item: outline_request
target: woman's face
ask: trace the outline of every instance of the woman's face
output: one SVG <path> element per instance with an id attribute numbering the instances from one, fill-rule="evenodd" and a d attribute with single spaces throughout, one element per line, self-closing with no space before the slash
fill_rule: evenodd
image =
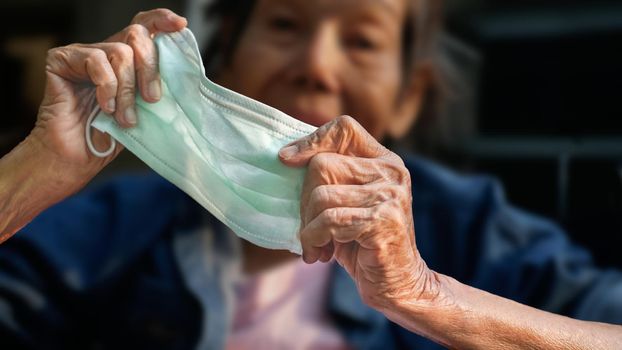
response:
<path id="1" fill-rule="evenodd" d="M 412 119 L 417 111 L 419 100 L 417 96 L 422 89 L 407 89 L 406 98 L 398 98 L 402 84 L 402 30 L 406 19 L 408 0 L 258 0 L 244 32 L 241 36 L 232 59 L 223 72 L 220 81 L 225 86 L 281 110 L 297 119 L 316 126 L 322 125 L 340 115 L 348 114 L 355 118 L 376 138 L 381 139 L 394 123 L 403 123 L 404 119 Z"/>

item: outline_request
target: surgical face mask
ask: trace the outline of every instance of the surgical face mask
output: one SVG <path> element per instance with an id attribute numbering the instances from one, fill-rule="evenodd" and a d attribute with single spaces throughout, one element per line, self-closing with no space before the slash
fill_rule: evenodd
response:
<path id="1" fill-rule="evenodd" d="M 242 238 L 265 248 L 284 249 L 300 254 L 301 248 L 298 233 L 300 226 L 300 194 L 306 170 L 285 167 L 278 158 L 278 151 L 282 146 L 314 131 L 314 127 L 297 120 L 275 109 L 215 84 L 206 78 L 196 41 L 192 33 L 186 29 L 179 32 L 159 35 L 154 39 L 159 53 L 159 67 L 162 80 L 162 99 L 156 103 L 147 103 L 137 95 L 136 103 L 139 122 L 135 128 L 121 129 L 113 119 L 102 112 L 92 115 L 86 129 L 87 144 L 95 155 L 105 156 L 108 152 L 100 153 L 93 147 L 90 137 L 90 125 L 110 135 L 162 176 L 184 191 Z"/>

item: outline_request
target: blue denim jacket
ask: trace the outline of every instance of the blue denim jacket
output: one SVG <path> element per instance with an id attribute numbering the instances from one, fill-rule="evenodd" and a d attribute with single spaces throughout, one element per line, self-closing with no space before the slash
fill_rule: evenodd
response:
<path id="1" fill-rule="evenodd" d="M 222 241 L 224 227 L 181 191 L 156 175 L 122 177 L 87 190 L 47 210 L 0 248 L 0 348 L 109 348 L 190 349 L 200 344 L 223 344 L 226 304 L 218 282 L 221 271 L 211 271 L 203 282 L 208 301 L 200 300 L 181 269 L 176 243 L 208 226 L 213 233 L 213 255 L 225 251 Z M 617 271 L 597 269 L 586 251 L 572 245 L 555 224 L 514 208 L 505 201 L 500 185 L 488 178 L 460 176 L 422 159 L 410 158 L 405 161 L 412 177 L 416 238 L 421 254 L 431 268 L 475 287 L 543 309 L 577 318 L 622 324 L 622 275 Z M 349 276 L 335 263 L 326 307 L 329 314 L 350 344 L 358 349 L 442 348 L 392 323 L 381 314 L 363 304 Z"/>

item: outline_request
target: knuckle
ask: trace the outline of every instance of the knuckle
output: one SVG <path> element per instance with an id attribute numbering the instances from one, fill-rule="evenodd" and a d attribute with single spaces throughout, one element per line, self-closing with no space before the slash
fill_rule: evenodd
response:
<path id="1" fill-rule="evenodd" d="M 378 142 L 374 142 L 369 145 L 370 149 L 374 152 L 371 153 L 379 155 L 377 156 L 379 157 L 383 157 L 387 155 L 388 154 L 394 154 L 388 150 L 385 146 Z M 389 155 L 389 159 L 391 159 L 390 157 Z M 398 156 L 395 157 L 399 158 Z"/>
<path id="2" fill-rule="evenodd" d="M 326 185 L 321 185 L 313 189 L 310 195 L 310 200 L 311 204 L 321 204 L 329 202 L 330 198 L 329 190 L 328 189 Z"/>
<path id="3" fill-rule="evenodd" d="M 383 167 L 385 175 L 385 180 L 399 184 L 410 184 L 410 173 L 404 165 L 403 161 L 385 160 L 387 161 L 383 161 L 382 167 Z"/>
<path id="4" fill-rule="evenodd" d="M 393 161 L 400 164 L 405 167 L 405 164 L 403 160 L 400 156 L 393 152 L 387 150 L 386 155 L 385 153 L 385 158 L 391 161 Z"/>
<path id="5" fill-rule="evenodd" d="M 133 60 L 133 50 L 129 45 L 122 43 L 116 42 L 118 43 L 112 43 L 109 53 L 109 57 L 112 62 L 114 60 L 119 61 L 127 62 Z"/>
<path id="6" fill-rule="evenodd" d="M 105 60 L 107 59 L 107 57 L 104 51 L 100 49 L 94 48 L 96 49 L 89 49 L 88 53 L 86 54 L 85 61 L 86 64 L 93 64 L 100 63 Z"/>
<path id="7" fill-rule="evenodd" d="M 336 125 L 342 128 L 347 129 L 352 129 L 355 125 L 356 122 L 355 119 L 348 115 L 343 115 L 336 118 Z"/>
<path id="8" fill-rule="evenodd" d="M 47 57 L 50 58 L 55 57 L 61 54 L 62 52 L 66 47 L 55 47 L 48 50 L 47 51 Z"/>
<path id="9" fill-rule="evenodd" d="M 71 50 L 70 46 L 66 46 L 64 47 L 58 47 L 52 48 L 47 51 L 46 60 L 46 66 L 49 68 L 59 61 L 68 61 L 69 55 L 66 50 Z"/>
<path id="10" fill-rule="evenodd" d="M 344 154 L 348 154 L 348 148 L 353 141 L 362 136 L 360 131 L 363 130 L 355 119 L 350 116 L 346 115 L 342 115 L 337 118 L 335 122 L 336 130 L 333 131 L 333 136 L 332 141 L 334 142 L 337 153 Z"/>
<path id="11" fill-rule="evenodd" d="M 127 43 L 135 43 L 145 36 L 147 31 L 147 30 L 144 26 L 140 24 L 134 23 L 125 28 L 125 33 L 126 31 L 125 38 Z"/>
<path id="12" fill-rule="evenodd" d="M 388 185 L 386 186 L 382 186 L 384 187 L 380 190 L 376 192 L 377 200 L 378 203 L 382 203 L 393 200 L 393 199 L 398 198 L 401 196 L 402 188 L 396 185 Z"/>
<path id="13" fill-rule="evenodd" d="M 321 215 L 322 215 L 322 219 L 323 223 L 327 226 L 332 227 L 339 224 L 340 212 L 340 208 L 330 208 L 325 210 L 324 210 Z"/>
<path id="14" fill-rule="evenodd" d="M 401 164 L 395 164 L 393 168 L 396 175 L 397 182 L 399 183 L 403 183 L 407 182 L 410 178 L 410 174 L 408 170 Z"/>
<path id="15" fill-rule="evenodd" d="M 336 120 L 335 124 L 336 128 L 336 133 L 334 141 L 340 145 L 346 145 L 352 134 L 353 129 L 352 118 L 344 115 L 345 116 L 339 116 Z M 340 151 L 341 154 L 344 151 L 340 150 Z"/>
<path id="16" fill-rule="evenodd" d="M 404 186 L 408 189 L 409 193 L 410 192 L 411 186 L 411 177 L 410 172 L 406 167 L 402 166 L 398 169 L 400 169 L 398 183 Z"/>
<path id="17" fill-rule="evenodd" d="M 169 9 L 165 8 L 158 8 L 153 10 L 153 13 L 163 17 L 170 16 L 174 15 L 175 13 Z"/>
<path id="18" fill-rule="evenodd" d="M 396 191 L 397 191 L 395 199 L 402 203 L 402 207 L 405 208 L 411 209 L 412 207 L 412 193 L 411 188 L 408 184 L 408 186 L 400 185 L 396 185 Z"/>
<path id="19" fill-rule="evenodd" d="M 144 11 L 140 11 L 133 17 L 132 22 L 133 23 L 141 22 L 139 21 L 149 13 L 149 12 Z"/>
<path id="20" fill-rule="evenodd" d="M 133 23 L 126 27 L 126 31 L 127 35 L 130 35 L 135 37 L 145 33 L 146 29 L 147 28 L 143 25 L 138 23 Z"/>
<path id="21" fill-rule="evenodd" d="M 389 201 L 385 202 L 385 205 L 381 206 L 382 215 L 387 222 L 396 223 L 401 222 L 402 220 L 401 206 L 399 200 L 394 198 Z"/>
<path id="22" fill-rule="evenodd" d="M 327 209 L 326 212 L 327 221 L 332 224 L 337 224 L 339 220 L 339 208 L 329 208 L 331 209 Z"/>
<path id="23" fill-rule="evenodd" d="M 314 155 L 310 160 L 308 166 L 308 172 L 309 174 L 313 174 L 317 173 L 320 169 L 319 160 L 317 159 L 318 157 L 318 155 Z"/>
<path id="24" fill-rule="evenodd" d="M 330 161 L 328 154 L 324 153 L 319 153 L 312 157 L 310 161 L 308 166 L 310 172 L 321 173 L 327 168 L 329 167 Z"/>

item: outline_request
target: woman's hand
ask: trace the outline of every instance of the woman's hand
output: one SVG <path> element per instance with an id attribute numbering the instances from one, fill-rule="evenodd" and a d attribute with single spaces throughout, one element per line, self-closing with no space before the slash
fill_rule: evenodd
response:
<path id="1" fill-rule="evenodd" d="M 319 128 L 316 132 L 293 143 L 282 149 L 279 155 L 282 161 L 289 166 L 309 166 L 301 198 L 301 212 L 302 226 L 300 232 L 304 262 L 329 261 L 334 256 L 355 281 L 362 299 L 369 305 L 381 311 L 393 308 L 400 302 L 417 300 L 426 301 L 436 296 L 435 274 L 429 270 L 419 254 L 415 243 L 410 175 L 400 157 L 383 147 L 351 117 L 343 116 Z"/>
<path id="2" fill-rule="evenodd" d="M 102 43 L 90 44 L 76 44 L 55 48 L 49 51 L 46 63 L 47 82 L 35 129 L 31 134 L 53 154 L 69 164 L 88 168 L 93 171 L 98 171 L 121 151 L 119 146 L 115 153 L 103 161 L 91 155 L 86 145 L 84 134 L 87 118 L 97 104 L 106 112 L 113 115 L 121 126 L 130 127 L 137 123 L 135 107 L 135 89 L 139 88 L 144 101 L 153 102 L 159 100 L 161 91 L 158 69 L 158 57 L 152 38 L 157 32 L 171 32 L 180 30 L 186 26 L 186 20 L 169 10 L 159 9 L 137 14 L 132 21 L 132 24 Z M 107 149 L 108 138 L 98 131 L 94 131 L 94 143 L 98 149 Z"/>
<path id="3" fill-rule="evenodd" d="M 0 160 L 0 243 L 9 238 L 43 210 L 79 190 L 121 151 L 121 145 L 106 159 L 96 158 L 88 150 L 84 134 L 88 117 L 98 104 L 102 110 L 113 115 L 120 125 L 127 127 L 136 124 L 135 91 L 138 86 L 144 100 L 150 102 L 158 101 L 161 93 L 156 49 L 152 39 L 155 33 L 179 31 L 186 26 L 186 20 L 168 10 L 160 9 L 141 13 L 135 16 L 130 26 L 101 43 L 85 45 L 75 44 L 49 50 L 46 66 L 47 83 L 35 128 L 23 142 Z M 93 141 L 96 148 L 101 150 L 108 149 L 109 137 L 93 129 Z"/>
<path id="4" fill-rule="evenodd" d="M 279 154 L 282 161 L 289 166 L 308 166 L 301 202 L 302 227 L 300 233 L 304 262 L 328 261 L 334 256 L 355 281 L 363 301 L 381 312 L 389 319 L 407 329 L 451 348 L 494 349 L 520 349 L 527 348 L 550 349 L 619 349 L 622 344 L 622 327 L 575 320 L 528 307 L 465 285 L 451 278 L 429 270 L 417 251 L 414 236 L 410 176 L 401 159 L 383 147 L 355 121 L 349 117 L 339 117 L 308 136 L 294 142 L 282 149 Z"/>

